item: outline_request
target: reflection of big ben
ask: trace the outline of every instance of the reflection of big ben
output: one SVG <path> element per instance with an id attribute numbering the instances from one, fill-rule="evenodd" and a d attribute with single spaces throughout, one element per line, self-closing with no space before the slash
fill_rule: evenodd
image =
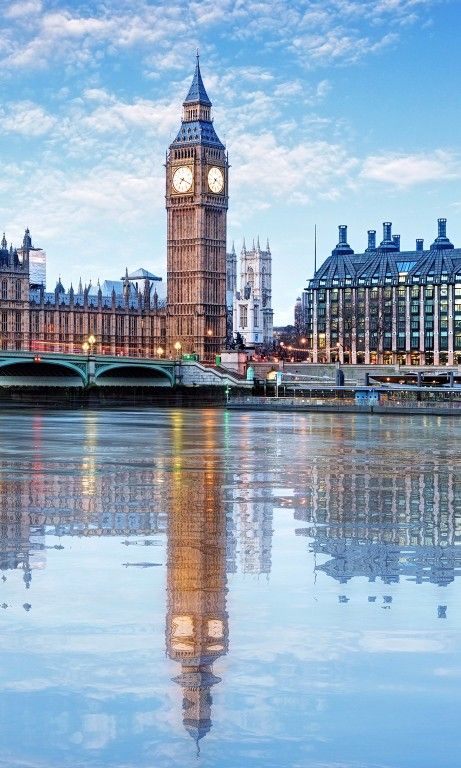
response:
<path id="1" fill-rule="evenodd" d="M 181 663 L 181 674 L 174 679 L 183 688 L 183 724 L 196 742 L 211 729 L 211 687 L 220 680 L 212 671 L 213 662 L 228 651 L 228 619 L 226 611 L 226 520 L 221 488 L 221 474 L 216 468 L 216 457 L 212 454 L 215 446 L 216 415 L 205 416 L 204 434 L 206 443 L 203 455 L 198 459 L 196 454 L 189 460 L 183 443 L 182 413 L 174 414 L 174 434 L 175 460 L 173 471 L 168 528 L 168 556 L 167 573 L 168 607 L 166 635 L 169 658 Z M 188 466 L 189 461 L 195 461 L 195 466 Z"/>

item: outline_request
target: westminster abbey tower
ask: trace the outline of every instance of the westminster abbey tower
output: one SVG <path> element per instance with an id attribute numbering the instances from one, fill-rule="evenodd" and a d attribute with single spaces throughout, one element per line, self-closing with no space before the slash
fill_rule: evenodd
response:
<path id="1" fill-rule="evenodd" d="M 214 356 L 224 347 L 226 336 L 226 223 L 228 203 L 228 164 L 225 148 L 215 132 L 211 118 L 211 105 L 202 80 L 198 57 L 191 87 L 183 104 L 183 115 L 180 129 L 168 152 L 166 166 L 167 252 L 167 288 L 168 298 L 167 321 L 167 354 L 197 353 L 200 359 L 214 361 Z"/>

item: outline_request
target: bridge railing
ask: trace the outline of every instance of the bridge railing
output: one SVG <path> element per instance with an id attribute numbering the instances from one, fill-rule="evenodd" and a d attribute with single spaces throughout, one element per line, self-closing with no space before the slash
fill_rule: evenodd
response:
<path id="1" fill-rule="evenodd" d="M 90 354 L 100 356 L 110 356 L 164 360 L 165 356 L 163 346 L 161 355 L 157 350 L 162 344 L 158 343 L 145 345 L 141 340 L 128 337 L 119 337 L 115 340 L 110 341 L 98 340 L 93 344 L 88 343 L 88 335 L 74 335 L 73 341 L 50 339 L 26 339 L 23 334 L 14 334 L 14 338 L 3 337 L 0 342 L 0 352 L 32 352 L 37 354 L 46 353 L 52 353 L 70 355 Z"/>

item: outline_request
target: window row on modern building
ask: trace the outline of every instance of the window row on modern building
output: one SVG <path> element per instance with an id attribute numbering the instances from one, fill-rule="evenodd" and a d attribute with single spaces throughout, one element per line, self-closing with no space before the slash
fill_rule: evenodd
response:
<path id="1" fill-rule="evenodd" d="M 456 249 L 446 236 L 446 219 L 438 219 L 438 236 L 427 251 L 422 240 L 417 240 L 415 251 L 400 252 L 400 237 L 392 234 L 390 221 L 383 224 L 383 241 L 377 247 L 375 230 L 368 231 L 368 248 L 362 253 L 356 255 L 347 242 L 347 229 L 345 225 L 339 226 L 339 241 L 332 253 L 315 273 L 303 295 L 303 314 L 307 344 L 313 362 L 370 363 L 413 365 L 428 365 L 461 364 L 461 249 Z"/>

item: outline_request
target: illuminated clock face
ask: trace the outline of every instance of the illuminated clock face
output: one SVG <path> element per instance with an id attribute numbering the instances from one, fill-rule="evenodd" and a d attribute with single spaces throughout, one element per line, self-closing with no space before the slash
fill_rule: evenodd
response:
<path id="1" fill-rule="evenodd" d="M 208 172 L 208 184 L 209 188 L 213 193 L 218 194 L 223 191 L 224 185 L 224 177 L 223 173 L 221 169 L 217 167 L 211 167 Z"/>
<path id="2" fill-rule="evenodd" d="M 180 193 L 185 193 L 191 190 L 193 181 L 193 176 L 192 169 L 188 166 L 180 166 L 174 171 L 173 176 L 173 186 L 176 191 Z"/>

